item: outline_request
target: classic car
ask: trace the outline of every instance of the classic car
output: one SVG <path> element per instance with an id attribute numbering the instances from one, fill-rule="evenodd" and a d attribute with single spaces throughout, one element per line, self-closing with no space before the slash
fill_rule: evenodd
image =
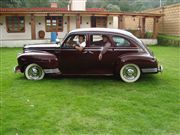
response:
<path id="1" fill-rule="evenodd" d="M 23 53 L 19 54 L 17 58 L 18 65 L 14 68 L 15 72 L 19 72 L 23 73 L 27 79 L 34 80 L 40 80 L 44 78 L 45 74 L 55 74 L 64 76 L 67 75 L 115 75 L 120 77 L 124 81 L 129 83 L 137 81 L 140 78 L 141 74 L 148 73 L 157 73 L 163 70 L 162 66 L 158 64 L 158 62 L 152 51 L 150 51 L 146 45 L 144 45 L 142 41 L 129 32 L 122 30 L 118 29 L 100 28 L 83 28 L 79 29 L 73 30 L 67 34 L 61 43 L 37 44 L 26 44 L 23 49 Z M 78 36 L 82 34 L 85 38 L 86 45 L 81 51 L 74 48 L 73 44 L 76 44 L 78 41 Z M 99 59 L 99 55 L 104 48 L 106 43 L 102 42 L 104 36 L 106 36 L 110 45 L 106 50 L 106 52 L 102 55 L 102 59 Z"/>

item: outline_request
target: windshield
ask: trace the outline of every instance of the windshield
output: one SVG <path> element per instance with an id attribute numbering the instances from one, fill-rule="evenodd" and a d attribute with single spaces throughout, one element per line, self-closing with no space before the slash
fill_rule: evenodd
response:
<path id="1" fill-rule="evenodd" d="M 61 47 L 68 35 L 68 32 L 64 37 L 60 43 L 60 47 Z"/>

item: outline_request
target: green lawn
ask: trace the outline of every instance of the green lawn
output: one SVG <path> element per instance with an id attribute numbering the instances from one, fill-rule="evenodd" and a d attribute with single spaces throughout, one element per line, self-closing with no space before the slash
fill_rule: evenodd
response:
<path id="1" fill-rule="evenodd" d="M 176 47 L 165 47 L 155 46 L 151 48 L 161 63 L 164 67 L 164 72 L 159 74 L 142 76 L 138 82 L 130 84 L 125 83 L 112 77 L 81 77 L 53 78 L 47 77 L 41 81 L 32 81 L 26 80 L 22 74 L 13 74 L 13 68 L 16 64 L 16 56 L 18 52 L 21 52 L 22 48 L 5 48 L 1 49 L 1 63 L 0 67 L 1 85 L 1 109 L 0 114 L 1 118 L 1 135 L 14 135 L 18 132 L 18 135 L 44 135 L 77 134 L 104 134 L 127 135 L 180 135 L 180 114 L 179 110 L 180 86 L 180 48 Z"/>

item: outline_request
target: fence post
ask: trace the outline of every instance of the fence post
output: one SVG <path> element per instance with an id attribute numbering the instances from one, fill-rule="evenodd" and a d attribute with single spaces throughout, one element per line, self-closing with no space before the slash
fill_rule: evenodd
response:
<path id="1" fill-rule="evenodd" d="M 145 25 L 146 17 L 142 17 L 141 24 L 142 24 L 141 29 L 141 38 L 144 38 L 145 36 Z"/>
<path id="2" fill-rule="evenodd" d="M 158 33 L 159 29 L 159 22 L 158 17 L 154 17 L 153 22 L 153 38 L 157 38 Z"/>

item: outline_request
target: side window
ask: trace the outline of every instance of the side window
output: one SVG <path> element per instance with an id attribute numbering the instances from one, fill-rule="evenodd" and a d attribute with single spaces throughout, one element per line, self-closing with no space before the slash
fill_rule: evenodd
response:
<path id="1" fill-rule="evenodd" d="M 73 48 L 73 46 L 74 44 L 82 46 L 81 45 L 81 43 L 85 42 L 86 45 L 86 36 L 84 35 L 80 35 L 76 34 L 78 35 L 72 35 L 68 36 L 64 43 L 62 47 L 65 48 Z"/>
<path id="2" fill-rule="evenodd" d="M 113 40 L 115 44 L 116 47 L 127 47 L 131 46 L 129 41 L 122 37 L 118 36 L 113 36 Z"/>
<path id="3" fill-rule="evenodd" d="M 105 45 L 105 42 L 103 41 L 106 36 L 107 41 L 106 41 L 107 43 L 109 39 L 108 36 L 99 34 L 93 34 L 95 35 L 91 35 L 90 38 L 91 43 L 90 44 L 91 47 L 101 47 Z"/>
<path id="4" fill-rule="evenodd" d="M 93 42 L 101 41 L 102 39 L 102 35 L 92 35 L 92 38 Z"/>

